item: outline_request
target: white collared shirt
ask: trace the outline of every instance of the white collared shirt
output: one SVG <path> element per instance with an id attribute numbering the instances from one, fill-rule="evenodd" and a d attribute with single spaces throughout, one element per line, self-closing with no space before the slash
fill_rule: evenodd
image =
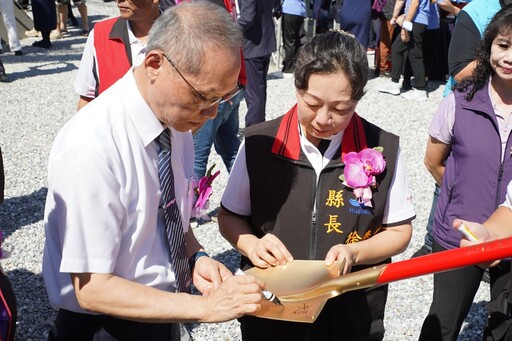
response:
<path id="1" fill-rule="evenodd" d="M 161 196 L 157 166 L 158 158 L 158 144 L 154 141 L 164 128 L 137 90 L 132 69 L 123 78 L 76 114 L 60 131 L 50 152 L 48 178 L 49 185 L 44 218 L 46 238 L 43 263 L 43 274 L 49 297 L 53 306 L 79 312 L 84 312 L 78 305 L 68 273 L 110 273 L 126 279 L 168 291 L 173 290 L 175 281 L 169 262 L 167 247 L 164 236 L 163 219 L 158 209 Z M 194 157 L 192 136 L 190 132 L 182 133 L 171 129 L 173 150 L 172 159 L 177 201 L 180 208 L 184 230 L 188 229 L 193 196 L 190 183 L 194 175 L 193 169 Z"/>

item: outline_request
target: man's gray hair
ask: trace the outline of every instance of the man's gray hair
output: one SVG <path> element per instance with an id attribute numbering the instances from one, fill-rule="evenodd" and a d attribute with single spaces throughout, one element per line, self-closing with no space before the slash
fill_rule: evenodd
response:
<path id="1" fill-rule="evenodd" d="M 177 6 L 172 7 L 163 12 L 153 25 L 148 38 L 147 51 L 161 50 L 171 59 L 182 72 L 197 76 L 201 70 L 204 58 L 216 58 L 215 50 L 219 48 L 239 50 L 243 43 L 243 35 L 226 9 L 209 1 L 199 0 L 198 1 L 184 2 Z M 209 56 L 204 53 L 208 48 Z"/>

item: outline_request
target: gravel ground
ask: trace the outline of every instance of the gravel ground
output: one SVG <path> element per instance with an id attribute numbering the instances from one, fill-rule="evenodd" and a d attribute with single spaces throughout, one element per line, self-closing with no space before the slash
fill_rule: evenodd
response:
<path id="1" fill-rule="evenodd" d="M 0 83 L 0 143 L 4 157 L 6 177 L 6 201 L 0 207 L 0 227 L 6 235 L 6 241 L 15 247 L 11 257 L 0 260 L 11 281 L 17 295 L 19 312 L 17 340 L 28 341 L 46 340 L 48 324 L 54 317 L 55 312 L 48 303 L 41 274 L 41 264 L 44 235 L 42 222 L 45 197 L 47 191 L 46 166 L 51 145 L 57 132 L 74 113 L 77 101 L 72 85 L 74 81 L 85 41 L 79 34 L 80 30 L 72 27 L 63 39 L 53 42 L 53 47 L 48 51 L 32 47 L 33 37 L 22 40 L 24 56 L 18 57 L 8 52 L 0 56 L 11 79 L 11 83 Z M 417 217 L 413 224 L 414 234 L 408 249 L 394 260 L 406 259 L 422 245 L 434 184 L 422 161 L 426 145 L 428 124 L 441 98 L 443 84 L 430 84 L 431 90 L 427 102 L 417 102 L 379 93 L 376 88 L 388 79 L 376 78 L 369 81 L 367 93 L 358 106 L 357 113 L 402 138 L 401 146 L 406 162 L 409 181 L 415 200 Z M 416 340 L 430 303 L 432 292 L 432 275 L 391 283 L 386 316 L 386 340 Z M 219 234 L 215 223 L 209 222 L 194 227 L 196 234 L 210 254 L 234 269 L 239 256 Z M 278 73 L 271 73 L 269 78 L 267 111 L 268 119 L 284 114 L 294 102 L 293 80 L 274 77 Z M 485 314 L 485 302 L 488 298 L 489 286 L 483 282 L 458 340 L 480 340 Z M 240 340 L 237 321 L 227 323 L 191 325 L 193 340 Z M 100 0 L 88 0 L 89 20 L 93 22 L 116 14 L 115 2 L 105 3 Z M 216 163 L 222 169 L 211 202 L 212 209 L 218 207 L 222 190 L 227 180 L 227 174 L 219 157 L 212 151 L 211 163 Z M 245 111 L 245 104 L 241 103 L 241 119 Z"/>

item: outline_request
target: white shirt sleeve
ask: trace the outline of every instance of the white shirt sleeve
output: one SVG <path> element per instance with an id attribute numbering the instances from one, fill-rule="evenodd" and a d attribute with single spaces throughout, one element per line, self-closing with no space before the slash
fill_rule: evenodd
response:
<path id="1" fill-rule="evenodd" d="M 48 216 L 48 220 L 54 226 L 58 226 L 60 236 L 65 236 L 62 247 L 62 258 L 59 271 L 68 273 L 77 272 L 112 273 L 114 269 L 121 242 L 121 227 L 126 213 L 119 197 L 119 184 L 103 152 L 95 148 L 77 146 L 68 148 L 50 161 L 49 174 L 49 181 L 53 184 L 47 193 L 53 197 L 55 203 L 59 203 L 60 211 L 53 210 L 55 215 L 59 212 L 58 216 Z M 97 207 L 109 208 L 97 215 Z"/>
<path id="2" fill-rule="evenodd" d="M 396 223 L 413 218 L 415 215 L 415 209 L 409 187 L 402 156 L 399 148 L 397 156 L 395 171 L 394 177 L 393 177 L 388 195 L 387 204 L 384 211 L 383 224 L 391 224 Z"/>
<path id="3" fill-rule="evenodd" d="M 250 189 L 249 178 L 246 164 L 245 139 L 240 146 L 238 154 L 235 160 L 229 176 L 228 183 L 224 192 L 221 203 L 225 208 L 234 213 L 245 216 L 249 216 L 251 214 L 250 195 Z"/>
<path id="4" fill-rule="evenodd" d="M 96 98 L 95 91 L 97 83 L 96 80 L 96 76 L 93 69 L 97 70 L 96 59 L 96 52 L 94 46 L 94 28 L 88 36 L 84 50 L 82 56 L 77 76 L 74 85 L 75 92 L 80 96 L 91 98 Z"/>

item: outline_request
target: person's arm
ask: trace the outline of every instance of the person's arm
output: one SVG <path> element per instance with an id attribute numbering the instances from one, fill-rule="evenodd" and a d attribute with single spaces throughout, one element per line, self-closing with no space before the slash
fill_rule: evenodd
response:
<path id="1" fill-rule="evenodd" d="M 480 243 L 510 237 L 512 236 L 512 224 L 510 223 L 512 220 L 512 212 L 510 208 L 505 206 L 500 206 L 483 224 L 455 219 L 452 226 L 457 230 L 463 224 L 470 230 L 472 234 L 479 239 L 475 241 L 471 241 L 463 236 L 459 245 L 462 247 L 475 245 Z M 478 265 L 483 268 L 486 268 L 495 266 L 500 263 L 500 260 L 496 260 Z"/>
<path id="2" fill-rule="evenodd" d="M 512 237 L 512 210 L 509 208 L 504 206 L 500 206 L 488 219 L 484 224 L 487 230 L 494 239 L 499 239 L 508 237 Z"/>
<path id="3" fill-rule="evenodd" d="M 456 230 L 463 225 L 478 239 L 473 241 L 468 239 L 463 234 L 460 242 L 460 246 L 463 247 L 475 245 L 484 242 L 492 241 L 498 239 L 506 238 L 512 236 L 512 224 L 510 223 L 512 220 L 512 212 L 510 208 L 505 206 L 501 206 L 482 224 L 474 222 L 464 221 L 460 219 L 455 219 L 453 222 L 453 226 Z M 500 263 L 500 259 L 478 265 L 483 268 L 486 268 L 495 266 Z"/>
<path id="4" fill-rule="evenodd" d="M 445 162 L 449 154 L 451 149 L 451 145 L 443 143 L 435 138 L 431 136 L 429 136 L 425 155 L 424 159 L 424 163 L 427 169 L 430 173 L 438 185 L 441 186 L 444 173 L 445 169 Z"/>
<path id="5" fill-rule="evenodd" d="M 70 275 L 78 302 L 82 308 L 88 311 L 114 316 L 125 319 L 148 322 L 221 322 L 260 310 L 261 291 L 265 285 L 254 277 L 240 276 L 233 276 L 225 266 L 212 258 L 208 257 L 199 257 L 195 263 L 192 274 L 194 284 L 204 295 L 191 295 L 183 293 L 172 293 L 154 288 L 122 278 L 110 273 L 71 273 Z M 184 236 L 187 244 L 187 257 L 191 257 L 196 252 L 203 249 L 193 234 L 191 227 Z"/>
<path id="6" fill-rule="evenodd" d="M 470 62 L 454 76 L 454 78 L 458 83 L 470 77 L 472 77 L 471 76 L 473 72 L 476 67 L 477 63 L 474 59 L 473 61 Z"/>
<path id="7" fill-rule="evenodd" d="M 252 233 L 249 223 L 246 219 L 221 207 L 218 214 L 219 229 L 222 236 L 243 255 L 249 258 L 254 265 L 261 268 L 266 268 L 271 266 L 284 265 L 288 262 L 293 262 L 293 257 L 285 246 L 277 237 L 272 234 L 268 233 L 261 238 L 259 238 Z"/>
<path id="8" fill-rule="evenodd" d="M 470 241 L 465 238 L 461 239 L 461 246 L 465 246 L 487 241 L 504 238 L 512 236 L 512 180 L 507 187 L 507 192 L 505 201 L 482 225 L 474 222 L 464 221 L 460 219 L 455 219 L 453 223 L 453 228 L 459 228 L 463 223 L 478 239 L 478 241 Z"/>
<path id="9" fill-rule="evenodd" d="M 356 243 L 348 244 L 339 244 L 331 248 L 327 254 L 325 261 L 328 266 L 336 260 L 346 259 L 345 267 L 343 271 L 344 274 L 349 272 L 352 265 L 373 264 L 383 261 L 390 257 L 405 251 L 408 245 L 412 235 L 412 225 L 410 221 L 399 225 L 388 227 L 383 227 L 381 232 L 368 239 Z"/>
<path id="10" fill-rule="evenodd" d="M 438 4 L 439 8 L 440 8 L 453 15 L 456 16 L 459 14 L 460 10 L 460 8 L 452 4 L 452 2 L 447 0 L 436 0 L 438 1 L 433 1 Z"/>
<path id="11" fill-rule="evenodd" d="M 407 13 L 404 13 L 402 23 L 400 24 L 401 26 L 400 36 L 402 41 L 406 43 L 410 41 L 410 32 L 412 32 L 413 28 L 413 23 L 412 21 L 415 16 L 417 11 L 419 7 L 419 0 L 411 0 Z"/>
<path id="12" fill-rule="evenodd" d="M 476 65 L 475 58 L 475 53 L 479 45 L 481 39 L 481 35 L 474 22 L 468 14 L 468 13 L 463 10 L 459 13 L 452 35 L 449 47 L 448 56 L 449 74 L 458 82 L 470 76 Z"/>
<path id="13" fill-rule="evenodd" d="M 95 66 L 94 68 L 95 60 L 94 35 L 94 28 L 90 33 L 87 39 L 82 56 L 76 79 L 75 78 L 74 87 L 75 91 L 79 96 L 77 111 L 79 110 L 91 101 L 96 97 L 97 76 L 95 73 Z"/>
<path id="14" fill-rule="evenodd" d="M 95 98 L 86 97 L 84 96 L 80 96 L 79 99 L 78 103 L 77 110 L 78 111 L 83 107 L 94 99 Z"/>
<path id="15" fill-rule="evenodd" d="M 365 264 L 375 264 L 404 251 L 407 247 L 410 241 L 412 234 L 412 227 L 411 222 L 415 216 L 414 206 L 411 200 L 411 196 L 405 171 L 405 163 L 401 155 L 400 149 L 398 149 L 395 169 L 388 194 L 382 225 L 382 230 L 378 233 L 370 238 L 356 243 L 345 245 L 341 244 L 333 246 L 327 254 L 325 260 L 328 266 L 335 260 L 345 258 L 346 260 L 344 273 L 349 272 L 352 265 Z"/>
<path id="16" fill-rule="evenodd" d="M 404 22 L 406 21 L 411 22 L 414 18 L 419 7 L 419 0 L 411 0 L 410 5 L 408 9 L 407 13 L 405 13 L 405 18 Z"/>
<path id="17" fill-rule="evenodd" d="M 84 146 L 79 142 L 81 138 L 75 133 L 72 140 L 65 145 L 57 143 L 53 145 L 57 151 L 50 156 L 48 171 L 49 191 L 48 195 L 55 204 L 50 204 L 52 211 L 46 218 L 47 233 L 54 235 L 65 234 L 66 241 L 61 247 L 60 253 L 62 258 L 57 266 L 61 273 L 68 273 L 79 305 L 87 311 L 115 316 L 126 319 L 151 322 L 184 321 L 223 321 L 256 311 L 260 308 L 261 292 L 264 284 L 253 277 L 241 276 L 232 276 L 224 280 L 217 289 L 211 290 L 208 295 L 196 296 L 180 293 L 173 293 L 138 283 L 114 274 L 115 262 L 122 261 L 118 258 L 122 244 L 122 229 L 123 221 L 126 217 L 126 208 L 118 194 L 120 185 L 111 167 L 112 160 L 108 152 L 100 147 L 96 148 L 91 144 Z M 203 273 L 200 268 L 204 267 L 209 257 L 202 257 L 197 261 L 193 279 L 197 279 L 196 272 Z M 141 233 L 151 234 L 146 238 L 153 238 L 158 226 L 144 226 Z M 186 240 L 192 243 L 188 252 L 196 251 L 199 246 L 193 244 L 193 235 L 187 234 Z M 165 254 L 161 266 L 165 266 Z M 153 197 L 153 205 L 157 199 Z"/>
<path id="18" fill-rule="evenodd" d="M 221 207 L 218 214 L 219 229 L 222 236 L 252 262 L 257 267 L 265 268 L 293 261 L 293 257 L 282 242 L 275 236 L 271 234 L 267 234 L 260 238 L 254 235 L 249 222 L 250 210 L 250 185 L 245 154 L 245 141 L 243 141 L 230 173 L 229 179 L 222 198 Z"/>
<path id="19" fill-rule="evenodd" d="M 121 278 L 112 274 L 82 273 L 70 274 L 77 299 L 81 307 L 87 311 L 104 314 L 130 320 L 161 323 L 170 322 L 221 322 L 236 318 L 246 314 L 253 313 L 260 309 L 261 291 L 263 287 L 263 283 L 252 276 L 232 276 L 220 285 L 218 289 L 211 291 L 209 295 L 200 296 L 181 293 L 171 293 Z"/>
<path id="20" fill-rule="evenodd" d="M 498 239 L 510 237 L 512 236 L 512 211 L 509 207 L 501 206 L 487 219 L 487 221 L 483 224 L 489 233 L 492 239 Z"/>
<path id="21" fill-rule="evenodd" d="M 427 142 L 427 146 L 424 158 L 424 164 L 438 185 L 441 186 L 445 168 L 445 163 L 451 150 L 452 137 L 453 133 L 453 126 L 455 122 L 455 98 L 453 93 L 451 93 L 444 98 L 439 105 L 432 119 L 429 129 L 429 137 Z"/>
<path id="22" fill-rule="evenodd" d="M 208 295 L 213 290 L 217 289 L 225 280 L 233 275 L 226 266 L 212 258 L 203 256 L 197 259 L 193 265 L 192 274 L 192 279 L 195 286 L 203 295 Z M 185 235 L 185 237 L 187 248 L 187 256 L 189 259 L 195 255 L 198 251 L 205 251 L 196 238 L 190 225 L 188 231 Z"/>
<path id="23" fill-rule="evenodd" d="M 398 17 L 399 17 L 403 7 L 405 3 L 405 0 L 397 0 L 395 3 L 394 10 L 393 8 L 393 13 L 392 17 L 390 21 L 391 25 L 395 25 Z"/>

